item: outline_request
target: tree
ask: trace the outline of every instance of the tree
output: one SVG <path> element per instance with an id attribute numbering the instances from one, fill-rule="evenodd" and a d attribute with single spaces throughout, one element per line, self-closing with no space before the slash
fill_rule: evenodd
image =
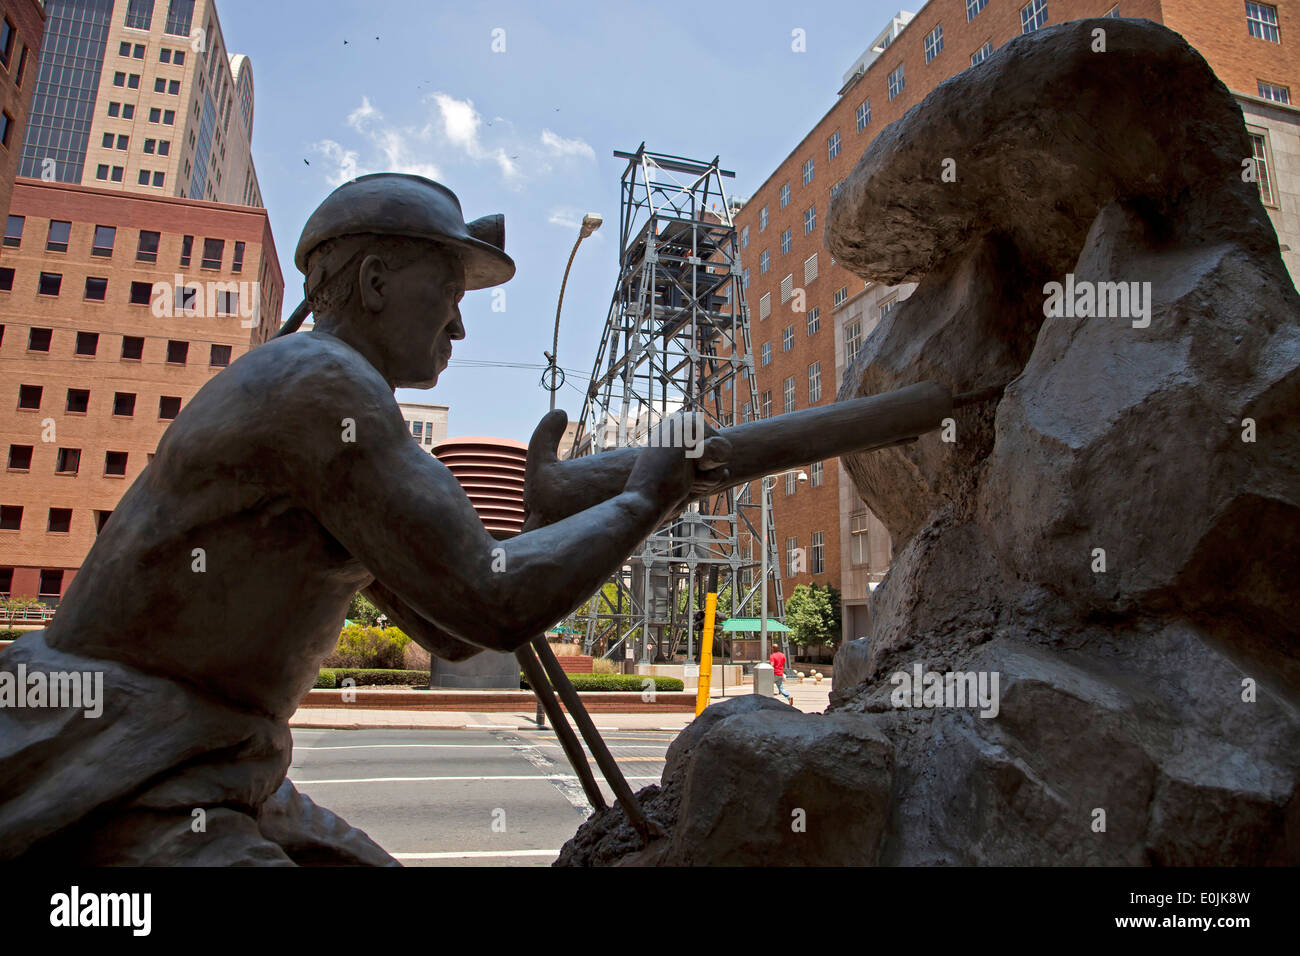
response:
<path id="1" fill-rule="evenodd" d="M 6 622 L 9 628 L 12 628 L 18 615 L 39 609 L 43 606 L 40 601 L 35 598 L 13 597 L 0 597 L 0 615 Z"/>
<path id="2" fill-rule="evenodd" d="M 354 623 L 368 627 L 374 627 L 378 625 L 379 610 L 359 592 L 353 595 L 346 618 Z"/>
<path id="3" fill-rule="evenodd" d="M 797 645 L 804 646 L 821 643 L 833 646 L 840 634 L 840 603 L 838 590 L 831 585 L 798 585 L 785 603 L 786 623 L 791 629 L 790 639 Z"/>

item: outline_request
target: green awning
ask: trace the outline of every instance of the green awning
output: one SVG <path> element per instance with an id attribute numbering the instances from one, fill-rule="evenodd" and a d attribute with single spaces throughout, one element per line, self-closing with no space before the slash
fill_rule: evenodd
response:
<path id="1" fill-rule="evenodd" d="M 723 623 L 722 630 L 727 632 L 736 631 L 746 631 L 761 632 L 762 628 L 761 618 L 730 618 Z M 768 631 L 790 632 L 790 628 L 778 621 L 768 618 L 767 625 Z"/>

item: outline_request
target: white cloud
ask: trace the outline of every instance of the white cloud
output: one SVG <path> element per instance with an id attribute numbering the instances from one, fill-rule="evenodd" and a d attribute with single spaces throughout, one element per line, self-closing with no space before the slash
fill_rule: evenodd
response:
<path id="1" fill-rule="evenodd" d="M 568 229 L 575 230 L 579 228 L 581 224 L 581 215 L 573 210 L 568 208 L 554 208 L 551 212 L 548 218 L 548 223 L 564 227 Z"/>
<path id="2" fill-rule="evenodd" d="M 499 169 L 505 186 L 520 188 L 524 180 L 548 173 L 552 168 L 550 160 L 569 157 L 595 159 L 594 149 L 580 138 L 567 138 L 545 127 L 537 138 L 518 134 L 510 120 L 497 116 L 486 122 L 472 102 L 441 91 L 432 93 L 423 100 L 429 112 L 417 125 L 392 124 L 367 96 L 362 97 L 359 105 L 346 115 L 345 124 L 351 135 L 341 139 L 321 139 L 309 147 L 322 161 L 328 178 L 335 186 L 365 173 L 384 171 L 412 173 L 441 180 L 441 164 L 453 161 L 455 153 L 475 163 L 491 163 Z M 576 229 L 582 213 L 558 209 L 550 221 Z"/>
<path id="3" fill-rule="evenodd" d="M 592 147 L 580 138 L 569 139 L 562 137 L 548 129 L 543 128 L 541 135 L 541 141 L 543 145 L 553 152 L 562 155 L 571 155 L 582 156 L 594 160 L 595 153 Z"/>

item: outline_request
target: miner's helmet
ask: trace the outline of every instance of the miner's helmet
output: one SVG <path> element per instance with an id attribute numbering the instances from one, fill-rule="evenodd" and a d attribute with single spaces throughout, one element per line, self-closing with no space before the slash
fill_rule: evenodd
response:
<path id="1" fill-rule="evenodd" d="M 466 223 L 457 197 L 448 187 L 419 175 L 396 173 L 377 173 L 359 177 L 336 188 L 317 208 L 306 222 L 295 252 L 295 264 L 306 278 L 306 288 L 314 288 L 330 264 L 318 264 L 308 271 L 308 261 L 313 251 L 326 241 L 350 235 L 386 235 L 428 240 L 452 247 L 463 260 L 466 290 L 480 289 L 502 284 L 514 276 L 516 263 L 504 252 L 504 215 L 492 214 Z M 281 335 L 298 328 L 309 310 L 304 301 L 280 330 Z"/>

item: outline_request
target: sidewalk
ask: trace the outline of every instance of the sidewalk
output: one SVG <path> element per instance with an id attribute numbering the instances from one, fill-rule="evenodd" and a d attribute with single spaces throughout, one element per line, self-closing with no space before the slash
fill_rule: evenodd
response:
<path id="1" fill-rule="evenodd" d="M 299 708 L 290 721 L 290 727 L 309 729 L 439 729 L 535 730 L 534 709 L 497 713 L 379 710 L 350 707 L 330 708 Z M 596 713 L 591 717 L 600 731 L 680 731 L 695 718 L 691 713 L 636 714 Z M 831 682 L 828 678 L 819 683 L 806 679 L 802 682 L 787 682 L 787 688 L 794 697 L 796 708 L 806 713 L 821 713 L 828 704 Z M 727 686 L 726 698 L 752 693 L 752 684 Z M 712 697 L 711 703 L 721 702 L 722 697 Z"/>

